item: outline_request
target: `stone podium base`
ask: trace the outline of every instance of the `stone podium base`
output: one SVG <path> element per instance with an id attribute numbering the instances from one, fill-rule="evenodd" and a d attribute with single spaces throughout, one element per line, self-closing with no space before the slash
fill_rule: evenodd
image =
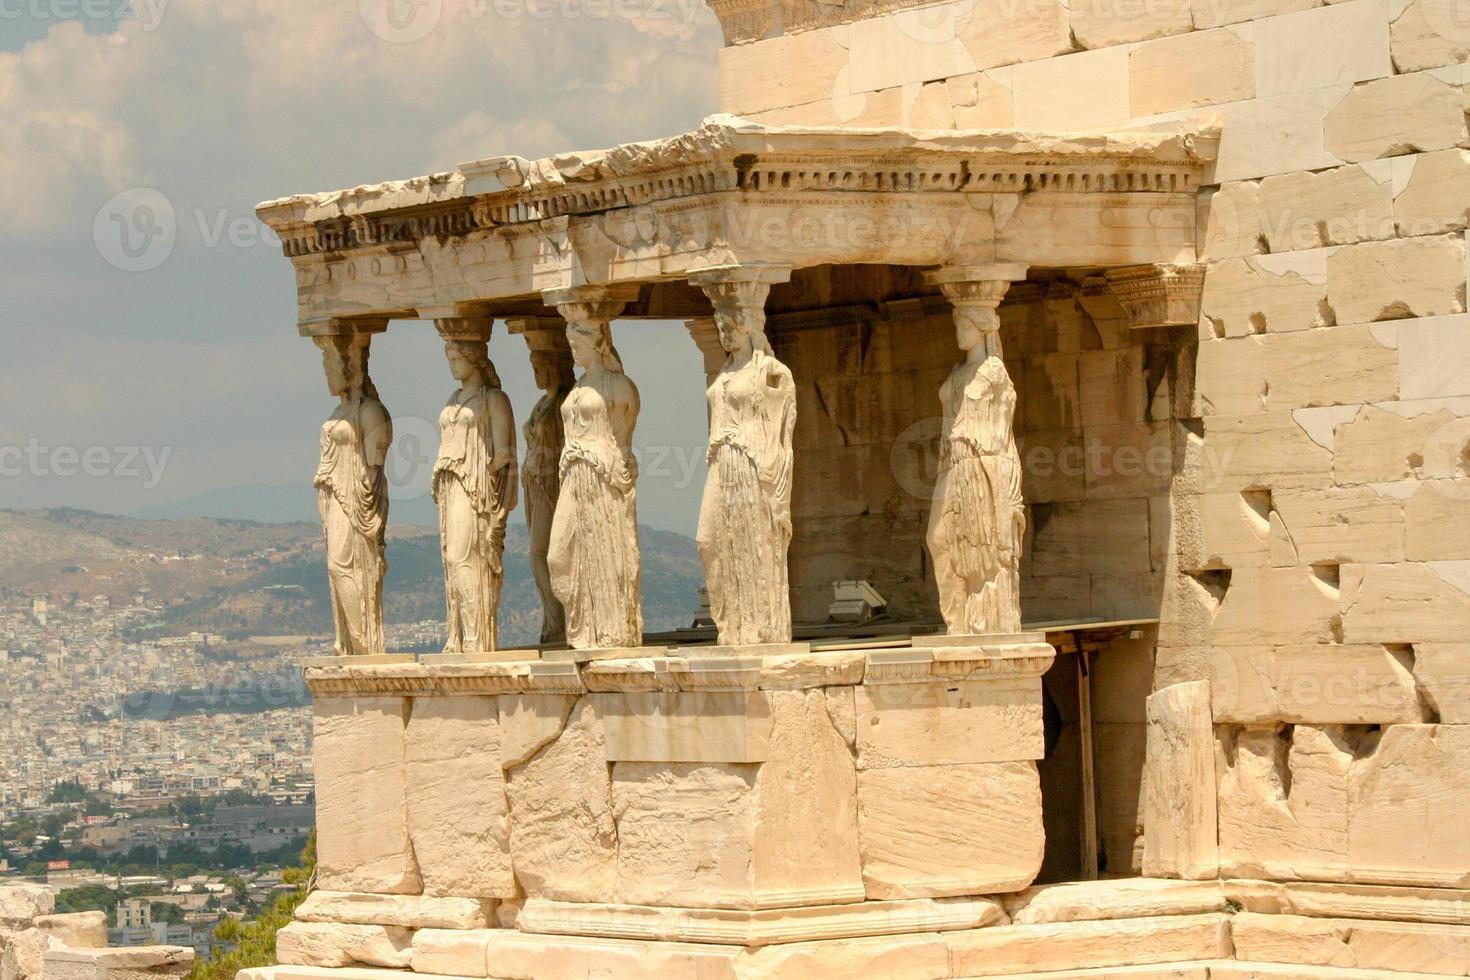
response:
<path id="1" fill-rule="evenodd" d="M 497 980 L 632 980 L 636 978 L 693 978 L 697 980 L 948 980 L 984 977 L 1043 980 L 1409 980 L 1466 975 L 1470 933 L 1470 891 L 1316 883 L 1128 879 L 1036 887 L 1006 896 L 859 903 L 847 906 L 764 912 L 658 909 L 534 900 L 501 903 L 451 899 L 313 894 L 277 940 L 282 966 L 243 972 L 243 980 L 392 980 L 404 973 Z"/>

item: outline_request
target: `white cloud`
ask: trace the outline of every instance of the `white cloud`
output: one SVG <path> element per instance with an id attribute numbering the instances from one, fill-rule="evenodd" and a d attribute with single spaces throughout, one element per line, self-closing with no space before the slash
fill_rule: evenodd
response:
<path id="1" fill-rule="evenodd" d="M 101 440 L 173 447 L 166 489 L 176 495 L 241 483 L 279 483 L 306 479 L 317 425 L 329 409 L 313 346 L 296 336 L 293 284 L 288 262 L 269 244 L 219 231 L 253 220 L 254 203 L 283 195 L 418 174 L 499 153 L 536 155 L 671 134 L 694 126 L 716 107 L 719 30 L 699 0 L 602 0 L 606 9 L 643 11 L 636 17 L 503 16 L 489 0 L 444 0 L 436 27 L 414 43 L 387 42 L 369 30 L 360 11 L 373 0 L 148 0 L 162 17 L 124 20 L 114 34 L 87 34 L 77 22 L 60 23 L 16 52 L 0 53 L 0 131 L 8 136 L 0 161 L 0 286 L 6 305 L 0 361 L 0 441 L 87 445 Z M 94 217 L 119 190 L 154 187 L 169 199 L 177 220 L 177 241 L 167 259 L 150 272 L 126 273 L 105 262 L 93 240 Z M 448 389 L 438 345 L 411 324 L 394 324 L 377 365 L 392 391 L 390 410 L 404 417 L 437 411 Z M 158 502 L 129 486 L 53 482 L 0 484 L 0 506 L 57 502 L 119 510 Z M 648 405 L 699 400 L 698 388 L 662 378 L 662 361 L 650 361 L 640 382 Z M 689 423 L 682 428 L 647 422 L 650 438 L 701 444 L 703 412 L 658 412 Z M 533 394 L 523 350 L 510 344 L 501 369 L 526 411 Z M 667 4 L 676 17 L 648 16 L 650 4 Z"/>

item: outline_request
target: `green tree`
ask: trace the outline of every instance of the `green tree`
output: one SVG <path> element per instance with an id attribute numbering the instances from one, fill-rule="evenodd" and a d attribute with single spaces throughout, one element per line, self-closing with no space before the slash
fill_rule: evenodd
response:
<path id="1" fill-rule="evenodd" d="M 315 875 L 316 861 L 316 837 L 313 831 L 301 853 L 298 866 L 285 869 L 282 874 L 283 881 L 296 887 L 281 895 L 255 919 L 243 922 L 228 916 L 221 920 L 214 933 L 214 938 L 222 944 L 235 946 L 229 950 L 217 947 L 207 959 L 197 960 L 190 980 L 231 980 L 242 969 L 272 965 L 276 963 L 275 933 L 291 922 L 294 912 L 307 895 Z"/>

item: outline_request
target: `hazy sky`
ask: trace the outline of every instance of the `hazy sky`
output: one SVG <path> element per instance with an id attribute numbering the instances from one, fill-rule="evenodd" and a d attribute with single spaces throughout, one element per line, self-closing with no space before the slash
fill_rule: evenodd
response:
<path id="1" fill-rule="evenodd" d="M 565 0 L 131 0 L 0 0 L 0 311 L 0 507 L 74 506 L 129 513 L 228 486 L 310 484 L 320 423 L 331 410 L 314 345 L 296 334 L 292 269 L 253 214 L 261 200 L 449 169 L 457 163 L 507 152 L 530 157 L 676 133 L 716 110 L 717 23 L 700 0 L 593 0 L 590 14 Z M 704 433 L 701 359 L 679 323 L 626 322 L 614 329 L 630 375 L 642 388 L 640 520 L 687 532 L 697 509 Z M 373 344 L 373 375 L 402 436 L 434 439 L 432 422 L 453 386 L 431 324 L 404 320 Z M 521 419 L 536 398 L 523 341 L 498 331 L 490 350 Z M 430 474 L 404 446 L 395 498 L 423 495 Z M 168 238 L 173 247 L 126 248 Z"/>

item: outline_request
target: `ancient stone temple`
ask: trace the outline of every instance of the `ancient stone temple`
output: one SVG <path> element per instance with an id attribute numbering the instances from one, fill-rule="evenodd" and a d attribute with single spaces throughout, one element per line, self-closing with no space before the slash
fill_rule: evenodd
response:
<path id="1" fill-rule="evenodd" d="M 1465 234 L 1470 193 L 1464 34 L 1444 0 L 1226 0 L 1134 5 L 1067 2 L 711 3 L 725 29 L 719 114 L 688 134 L 538 160 L 498 155 L 424 177 L 262 204 L 296 272 L 300 332 L 320 346 L 335 408 L 323 428 L 318 486 L 340 655 L 311 663 L 320 864 L 316 890 L 277 939 L 280 962 L 247 980 L 390 980 L 392 971 L 470 978 L 1321 978 L 1470 974 L 1470 400 Z M 641 380 L 616 350 L 619 332 L 667 327 L 704 356 L 710 444 L 698 533 L 713 625 L 651 636 L 641 620 L 636 442 Z M 440 507 L 449 620 L 446 652 L 415 657 L 383 648 L 384 456 L 395 408 L 380 401 L 369 371 L 372 338 L 400 320 L 434 321 L 456 388 L 444 404 L 433 491 Z M 524 503 L 546 623 L 537 648 L 501 649 L 495 631 L 507 515 Z M 511 406 L 485 350 L 495 325 L 524 337 L 543 400 Z"/>

